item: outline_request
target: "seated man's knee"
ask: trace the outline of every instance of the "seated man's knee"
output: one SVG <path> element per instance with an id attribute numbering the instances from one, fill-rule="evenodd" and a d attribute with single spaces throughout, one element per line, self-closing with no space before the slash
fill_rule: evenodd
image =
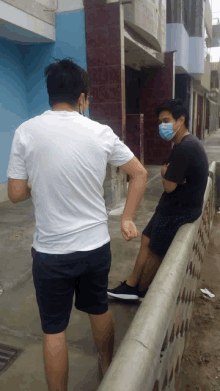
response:
<path id="1" fill-rule="evenodd" d="M 148 248 L 149 247 L 150 239 L 150 238 L 146 236 L 143 234 L 142 233 L 141 242 L 141 246 L 146 247 L 144 248 Z"/>

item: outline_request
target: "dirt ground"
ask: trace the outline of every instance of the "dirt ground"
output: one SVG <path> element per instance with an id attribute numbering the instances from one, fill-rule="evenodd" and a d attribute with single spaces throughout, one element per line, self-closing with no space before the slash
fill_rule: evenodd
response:
<path id="1" fill-rule="evenodd" d="M 187 346 L 184 353 L 181 365 L 180 374 L 178 380 L 178 391 L 220 391 L 220 213 L 216 213 L 211 234 L 209 246 L 207 250 L 205 262 L 202 264 L 200 281 L 198 282 L 196 298 L 194 305 L 193 315 L 189 329 Z M 205 297 L 199 288 L 207 288 L 211 293 L 216 294 L 214 298 Z"/>

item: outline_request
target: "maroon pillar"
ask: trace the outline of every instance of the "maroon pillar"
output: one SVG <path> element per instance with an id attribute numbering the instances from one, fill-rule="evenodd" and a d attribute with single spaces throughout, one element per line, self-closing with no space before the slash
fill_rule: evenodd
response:
<path id="1" fill-rule="evenodd" d="M 171 151 L 171 142 L 164 141 L 159 135 L 159 122 L 156 113 L 156 108 L 165 100 L 173 99 L 174 98 L 175 68 L 175 52 L 165 53 L 165 66 L 156 68 L 146 69 L 142 74 L 142 85 L 141 112 L 144 113 L 144 164 L 156 164 L 161 165 L 165 164 L 168 157 Z"/>
<path id="2" fill-rule="evenodd" d="M 107 4 L 105 0 L 84 0 L 86 35 L 87 63 L 87 68 L 91 78 L 91 89 L 92 101 L 90 105 L 90 118 L 101 123 L 109 125 L 120 138 L 124 138 L 125 130 L 125 87 L 124 66 L 123 61 L 124 55 L 123 34 L 121 12 L 121 7 L 120 3 L 113 3 Z"/>
<path id="3" fill-rule="evenodd" d="M 138 159 L 140 160 L 143 165 L 144 163 L 144 147 L 143 138 L 144 134 L 143 129 L 144 119 L 144 115 L 142 114 L 127 114 L 126 117 L 126 143 L 127 145 Z"/>

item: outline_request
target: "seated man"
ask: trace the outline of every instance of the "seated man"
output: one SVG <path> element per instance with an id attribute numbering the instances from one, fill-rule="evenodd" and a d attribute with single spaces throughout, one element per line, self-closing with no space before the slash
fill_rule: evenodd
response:
<path id="1" fill-rule="evenodd" d="M 154 214 L 152 218 L 142 233 L 140 250 L 131 276 L 115 289 L 108 289 L 108 295 L 115 298 L 129 300 L 142 300 L 160 265 L 162 260 L 179 228 L 184 224 L 193 222 L 198 219 L 202 212 L 203 202 L 208 176 L 208 162 L 206 154 L 202 144 L 197 137 L 189 133 L 188 128 L 189 117 L 186 109 L 183 105 L 181 100 L 172 100 L 157 109 L 157 114 L 159 117 L 159 132 L 161 137 L 167 141 L 173 140 L 174 146 L 166 165 L 162 167 L 161 172 L 164 190 Z"/>

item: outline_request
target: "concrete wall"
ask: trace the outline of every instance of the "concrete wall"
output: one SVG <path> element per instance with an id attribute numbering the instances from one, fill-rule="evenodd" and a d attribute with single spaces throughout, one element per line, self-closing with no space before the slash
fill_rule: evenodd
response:
<path id="1" fill-rule="evenodd" d="M 125 3 L 124 7 L 124 11 L 125 21 L 129 23 L 149 44 L 155 50 L 161 52 L 165 52 L 165 46 L 166 42 L 165 38 L 166 34 L 166 3 L 162 3 L 161 1 L 152 2 L 151 0 L 132 0 L 130 5 Z"/>
<path id="2" fill-rule="evenodd" d="M 208 57 L 204 62 L 204 73 L 201 79 L 201 86 L 205 88 L 208 91 L 206 92 L 210 91 L 211 75 L 211 69 L 210 58 Z"/>
<path id="3" fill-rule="evenodd" d="M 7 192 L 7 169 L 13 136 L 16 128 L 24 121 L 34 116 L 41 114 L 46 110 L 50 109 L 44 76 L 44 68 L 56 59 L 62 59 L 67 57 L 71 57 L 81 66 L 86 69 L 87 65 L 86 60 L 85 37 L 84 10 L 78 10 L 67 14 L 58 14 L 56 20 L 56 29 L 57 39 L 55 43 L 32 45 L 20 45 L 4 40 L 0 40 L 0 81 L 1 85 L 0 98 L 0 113 L 2 126 L 0 132 L 0 202 L 5 201 Z"/>
<path id="4" fill-rule="evenodd" d="M 56 8 L 57 0 L 36 0 L 37 3 L 39 3 L 45 7 L 49 8 L 51 9 Z"/>
<path id="5" fill-rule="evenodd" d="M 26 1 L 20 3 L 16 3 L 17 7 L 12 6 L 10 3 L 15 3 L 11 1 L 7 2 L 0 2 L 0 37 L 16 42 L 32 43 L 47 42 L 51 42 L 55 41 L 55 35 L 54 18 L 50 12 L 50 19 L 44 11 L 44 7 L 38 3 L 38 7 L 35 9 L 33 4 Z M 25 5 L 27 2 L 27 8 Z"/>
<path id="6" fill-rule="evenodd" d="M 50 13 L 44 11 L 45 5 L 46 4 L 41 4 L 40 2 L 33 0 L 16 0 L 18 1 L 10 0 L 4 0 L 4 1 L 0 3 L 1 7 L 4 6 L 4 2 L 5 3 L 12 7 L 11 11 L 9 12 L 13 12 L 12 9 L 15 8 L 21 10 L 26 13 L 34 16 L 39 19 L 48 23 L 54 25 L 54 14 Z M 0 12 L 0 18 L 3 18 L 2 14 Z M 43 1 L 46 2 L 46 0 Z"/>
<path id="7" fill-rule="evenodd" d="M 219 108 L 217 103 L 210 101 L 210 119 L 209 123 L 210 125 L 209 129 L 209 133 L 211 133 L 215 131 L 219 128 Z"/>
<path id="8" fill-rule="evenodd" d="M 212 11 L 211 7 L 210 2 L 209 0 L 206 0 L 205 5 L 205 23 L 208 33 L 209 37 L 212 38 Z"/>
<path id="9" fill-rule="evenodd" d="M 58 1 L 58 11 L 59 13 L 72 11 L 75 10 L 84 9 L 83 0 L 60 0 L 62 1 Z"/>

